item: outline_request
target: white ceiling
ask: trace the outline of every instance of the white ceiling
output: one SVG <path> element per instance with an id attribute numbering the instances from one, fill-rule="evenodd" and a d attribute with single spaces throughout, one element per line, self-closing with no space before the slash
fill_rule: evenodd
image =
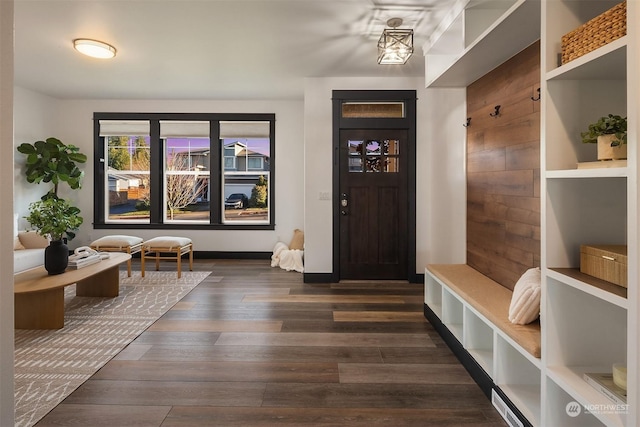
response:
<path id="1" fill-rule="evenodd" d="M 424 76 L 424 59 L 421 47 L 440 20 L 456 0 L 97 0 L 15 0 L 15 80 L 17 85 L 60 98 L 89 99 L 302 99 L 305 77 Z M 414 54 L 405 65 L 378 65 L 376 43 L 388 19 L 399 16 L 405 20 L 402 28 L 414 28 Z M 107 42 L 118 48 L 117 56 L 111 60 L 97 60 L 80 55 L 71 47 L 74 38 L 92 38 Z"/>

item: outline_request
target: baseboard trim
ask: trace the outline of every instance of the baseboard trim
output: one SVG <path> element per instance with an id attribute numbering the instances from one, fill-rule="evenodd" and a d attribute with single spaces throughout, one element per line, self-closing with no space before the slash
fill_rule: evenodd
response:
<path id="1" fill-rule="evenodd" d="M 441 337 L 473 379 L 478 385 L 487 398 L 491 401 L 492 391 L 494 389 L 509 408 L 526 427 L 532 427 L 532 425 L 497 385 L 493 381 L 492 379 L 476 361 L 466 350 L 458 340 L 441 321 L 438 317 L 425 302 L 424 307 L 424 315 Z"/>
<path id="2" fill-rule="evenodd" d="M 333 273 L 306 273 L 306 271 L 303 275 L 303 283 L 335 283 L 336 281 L 334 277 Z"/>
<path id="3" fill-rule="evenodd" d="M 216 251 L 194 251 L 194 258 L 197 259 L 271 259 L 272 252 L 238 252 Z"/>

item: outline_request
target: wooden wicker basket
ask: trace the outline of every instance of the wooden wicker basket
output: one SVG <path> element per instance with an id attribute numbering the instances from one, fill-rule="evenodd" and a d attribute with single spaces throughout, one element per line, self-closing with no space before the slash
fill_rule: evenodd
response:
<path id="1" fill-rule="evenodd" d="M 572 31 L 566 34 L 562 38 L 562 64 L 565 64 L 609 43 L 625 35 L 627 26 L 626 21 L 626 1 L 624 1 Z"/>

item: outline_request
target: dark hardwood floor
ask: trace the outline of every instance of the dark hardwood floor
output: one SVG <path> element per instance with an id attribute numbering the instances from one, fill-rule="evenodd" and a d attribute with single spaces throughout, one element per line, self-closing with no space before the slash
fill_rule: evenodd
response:
<path id="1" fill-rule="evenodd" d="M 351 282 L 335 284 L 303 284 L 301 274 L 270 267 L 268 260 L 197 260 L 194 269 L 213 272 L 209 277 L 43 419 L 36 426 L 281 426 L 506 426 L 498 413 L 423 316 L 423 286 L 400 282 Z M 162 269 L 176 269 L 171 263 L 162 263 Z"/>

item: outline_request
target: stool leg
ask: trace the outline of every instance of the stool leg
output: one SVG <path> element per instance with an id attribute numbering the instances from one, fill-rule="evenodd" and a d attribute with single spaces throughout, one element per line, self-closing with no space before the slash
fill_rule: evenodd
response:
<path id="1" fill-rule="evenodd" d="M 145 249 L 143 246 L 141 249 L 141 277 L 145 278 L 145 257 L 146 257 L 145 253 Z"/>
<path id="2" fill-rule="evenodd" d="M 181 277 L 181 267 L 182 255 L 181 248 L 177 248 L 176 250 L 177 262 L 177 278 L 180 279 Z"/>
<path id="3" fill-rule="evenodd" d="M 189 246 L 189 267 L 190 271 L 193 271 L 193 246 L 192 242 Z"/>
<path id="4" fill-rule="evenodd" d="M 155 263 L 156 271 L 159 271 L 159 269 L 160 253 L 161 252 L 157 251 L 155 253 Z"/>
<path id="5" fill-rule="evenodd" d="M 131 258 L 127 261 L 127 267 L 128 277 L 131 277 Z M 131 256 L 131 248 L 129 245 L 127 248 L 127 253 Z"/>

